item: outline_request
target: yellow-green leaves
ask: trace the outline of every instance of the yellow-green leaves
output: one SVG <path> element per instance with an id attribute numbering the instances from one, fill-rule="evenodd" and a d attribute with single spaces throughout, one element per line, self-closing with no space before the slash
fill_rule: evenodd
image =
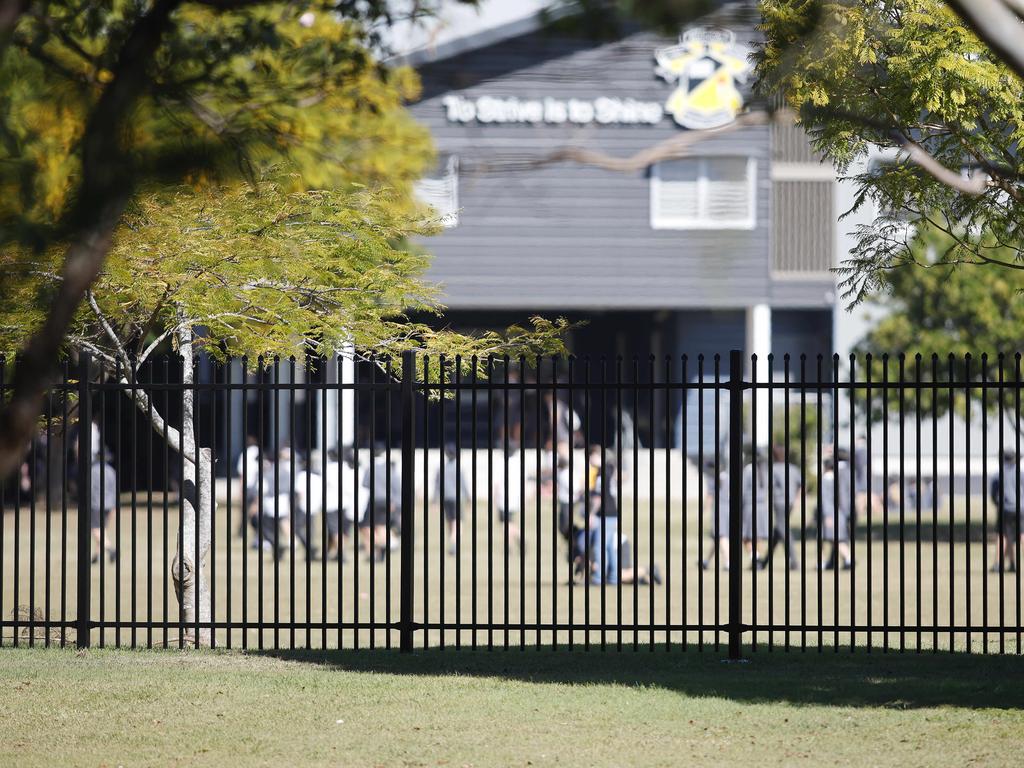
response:
<path id="1" fill-rule="evenodd" d="M 971 263 L 985 263 L 987 251 L 996 246 L 1019 255 L 1022 243 L 1020 224 L 1024 219 L 1024 168 L 1020 144 L 1024 136 L 1024 85 L 941 0 L 761 0 L 766 40 L 757 62 L 763 90 L 786 98 L 811 136 L 816 147 L 852 177 L 857 188 L 856 207 L 870 205 L 879 212 L 873 225 L 859 230 L 857 248 L 842 270 L 848 299 L 859 300 L 871 292 L 887 288 L 886 271 L 909 262 L 906 234 L 914 227 L 939 226 L 958 237 L 958 259 Z M 988 179 L 981 194 L 971 194 L 940 181 L 896 152 L 887 153 L 892 162 L 853 167 L 874 149 L 903 150 L 912 142 L 953 173 Z"/>

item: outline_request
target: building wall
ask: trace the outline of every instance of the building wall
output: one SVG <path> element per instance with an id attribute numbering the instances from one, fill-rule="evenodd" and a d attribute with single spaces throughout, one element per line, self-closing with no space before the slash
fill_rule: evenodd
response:
<path id="1" fill-rule="evenodd" d="M 650 181 L 647 169 L 625 173 L 572 162 L 545 162 L 555 151 L 572 146 L 628 158 L 684 131 L 666 114 L 657 125 L 488 124 L 450 122 L 446 117 L 444 96 L 592 99 L 602 96 L 663 103 L 674 87 L 655 75 L 654 50 L 675 41 L 642 30 L 606 44 L 539 31 L 421 67 L 425 95 L 411 110 L 433 132 L 439 150 L 459 157 L 459 225 L 428 241 L 435 260 L 429 277 L 443 283 L 445 304 L 454 309 L 494 309 L 528 307 L 539 310 L 741 308 L 757 304 L 797 307 L 829 307 L 834 283 L 829 275 L 818 274 L 794 281 L 772 274 L 772 134 L 767 126 L 722 131 L 694 145 L 693 155 L 747 156 L 756 160 L 756 227 L 748 230 L 654 230 L 650 222 Z M 725 19 L 741 41 L 755 38 L 751 18 Z M 814 244 L 830 241 L 832 220 L 826 235 L 812 234 Z M 802 230 L 818 226 L 815 220 L 801 220 Z"/>

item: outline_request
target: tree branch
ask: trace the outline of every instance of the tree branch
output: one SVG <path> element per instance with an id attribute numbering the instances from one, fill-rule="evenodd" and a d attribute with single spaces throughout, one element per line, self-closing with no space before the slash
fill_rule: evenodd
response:
<path id="1" fill-rule="evenodd" d="M 762 111 L 743 113 L 730 124 L 718 128 L 682 132 L 643 150 L 629 157 L 616 157 L 599 151 L 570 146 L 559 149 L 543 157 L 527 161 L 521 165 L 526 169 L 534 168 L 568 161 L 595 166 L 618 172 L 634 172 L 642 170 L 659 161 L 687 156 L 690 147 L 708 138 L 747 127 L 768 124 L 772 119 L 772 115 Z"/>

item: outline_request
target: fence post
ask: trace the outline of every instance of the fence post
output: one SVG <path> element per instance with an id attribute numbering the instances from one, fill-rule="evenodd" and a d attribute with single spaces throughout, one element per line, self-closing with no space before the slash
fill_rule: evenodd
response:
<path id="1" fill-rule="evenodd" d="M 91 463 L 92 456 L 91 433 L 92 412 L 89 393 L 90 355 L 83 351 L 79 356 L 78 391 L 78 452 L 77 533 L 78 537 L 77 608 L 77 648 L 88 648 L 90 644 L 91 624 L 90 620 L 91 606 L 91 522 L 90 518 L 91 492 Z"/>
<path id="2" fill-rule="evenodd" d="M 415 481 L 415 392 L 414 388 L 416 359 L 412 351 L 403 352 L 401 388 L 402 435 L 401 458 L 401 560 L 400 651 L 405 654 L 413 650 L 414 543 Z"/>
<path id="3" fill-rule="evenodd" d="M 729 660 L 739 660 L 741 655 L 740 646 L 742 631 L 742 513 L 743 431 L 743 361 L 741 350 L 730 350 L 729 408 L 729 503 L 728 644 Z"/>

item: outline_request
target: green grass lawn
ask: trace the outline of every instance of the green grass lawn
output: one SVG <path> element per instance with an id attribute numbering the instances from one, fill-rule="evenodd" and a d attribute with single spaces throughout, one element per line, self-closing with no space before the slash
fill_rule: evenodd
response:
<path id="1" fill-rule="evenodd" d="M 748 663 L 730 664 L 711 654 L 667 652 L 660 646 L 655 652 L 477 651 L 419 651 L 409 657 L 386 651 L 281 653 L 277 656 L 223 652 L 4 649 L 0 654 L 0 765 L 519 765 L 1019 765 L 1024 741 L 1024 661 L 1018 657 L 859 653 L 756 654 Z"/>

